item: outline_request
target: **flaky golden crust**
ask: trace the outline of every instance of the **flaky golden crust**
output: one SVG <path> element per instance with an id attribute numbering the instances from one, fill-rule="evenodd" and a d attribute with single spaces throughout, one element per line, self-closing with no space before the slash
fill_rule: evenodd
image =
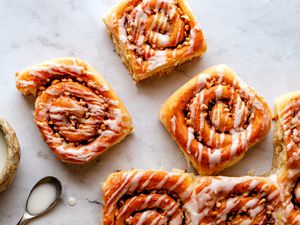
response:
<path id="1" fill-rule="evenodd" d="M 107 29 L 110 34 L 115 45 L 116 50 L 135 81 L 140 81 L 149 77 L 170 73 L 176 66 L 190 60 L 195 57 L 202 56 L 206 50 L 206 44 L 203 33 L 196 19 L 190 9 L 185 0 L 123 0 L 117 6 L 113 7 L 104 19 Z"/>
<path id="2" fill-rule="evenodd" d="M 4 151 L 7 151 L 7 159 L 4 167 L 2 171 L 0 171 L 0 192 L 5 191 L 11 184 L 13 180 L 17 170 L 19 164 L 20 158 L 20 148 L 18 140 L 15 132 L 8 122 L 2 118 L 0 118 L 0 135 L 3 135 L 7 145 L 7 149 L 4 149 Z"/>
<path id="3" fill-rule="evenodd" d="M 182 151 L 191 162 L 200 174 L 212 174 L 224 169 L 238 162 L 249 148 L 258 142 L 269 132 L 271 124 L 271 112 L 264 99 L 257 94 L 253 89 L 240 80 L 230 68 L 224 65 L 217 65 L 206 70 L 199 75 L 194 77 L 168 98 L 160 110 L 160 119 L 173 138 L 177 143 Z"/>
<path id="4" fill-rule="evenodd" d="M 112 89 L 102 77 L 97 73 L 95 69 L 81 60 L 70 58 L 62 58 L 48 61 L 36 66 L 34 66 L 16 75 L 16 83 L 17 89 L 25 95 L 31 94 L 37 97 L 35 104 L 35 121 L 45 141 L 57 156 L 59 160 L 69 163 L 82 164 L 94 159 L 113 145 L 124 139 L 132 130 L 132 124 L 131 117 L 121 101 Z"/>
<path id="5" fill-rule="evenodd" d="M 249 177 L 232 178 L 224 177 L 195 177 L 190 174 L 182 173 L 170 173 L 162 171 L 153 171 L 133 170 L 131 171 L 123 171 L 111 174 L 106 180 L 102 186 L 103 194 L 103 225 L 116 225 L 130 224 L 134 225 L 169 224 L 175 225 L 186 224 L 196 225 L 203 224 L 279 224 L 280 210 L 281 201 L 279 188 L 269 178 Z"/>

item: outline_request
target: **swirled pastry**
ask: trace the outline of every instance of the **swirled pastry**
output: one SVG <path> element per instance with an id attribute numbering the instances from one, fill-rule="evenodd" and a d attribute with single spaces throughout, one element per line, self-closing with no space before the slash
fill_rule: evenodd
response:
<path id="1" fill-rule="evenodd" d="M 242 158 L 247 150 L 258 142 L 269 132 L 271 124 L 271 113 L 269 108 L 263 98 L 258 95 L 252 88 L 247 85 L 236 76 L 235 72 L 225 65 L 218 65 L 204 71 L 204 72 L 193 78 L 173 94 L 163 105 L 160 112 L 160 119 L 187 158 L 189 159 L 200 174 L 212 174 L 236 163 Z"/>
<path id="2" fill-rule="evenodd" d="M 273 176 L 277 177 L 277 181 L 282 191 L 283 201 L 282 206 L 284 210 L 283 211 L 283 220 L 284 224 L 292 225 L 296 225 L 300 224 L 300 168 L 296 169 L 282 169 L 275 175 Z"/>
<path id="3" fill-rule="evenodd" d="M 213 225 L 220 224 L 279 224 L 280 206 L 281 205 L 280 192 L 276 185 L 269 178 L 247 177 L 236 178 L 220 177 L 195 177 L 189 174 L 181 173 L 170 173 L 162 171 L 151 171 L 134 170 L 130 171 L 118 172 L 109 176 L 102 186 L 104 206 L 103 207 L 103 225 L 125 224 L 134 225 L 158 225 L 169 224 L 173 225 L 188 224 L 194 225 L 205 224 Z"/>
<path id="4" fill-rule="evenodd" d="M 11 184 L 12 183 L 18 168 L 20 159 L 20 146 L 15 132 L 8 122 L 4 119 L 0 117 L 0 135 L 3 135 L 4 140 L 6 147 L 6 149 L 0 149 L 0 151 L 6 151 L 5 158 L 0 160 L 0 163 L 4 163 L 4 165 L 0 165 L 0 192 L 5 191 Z"/>
<path id="5" fill-rule="evenodd" d="M 59 160 L 69 163 L 82 164 L 94 159 L 110 147 L 124 139 L 132 130 L 132 124 L 130 116 L 123 104 L 112 89 L 96 71 L 91 66 L 80 60 L 71 58 L 64 58 L 48 61 L 16 74 L 16 85 L 18 90 L 26 95 L 30 94 L 36 96 L 34 119 L 45 141 L 57 156 Z"/>
<path id="6" fill-rule="evenodd" d="M 156 225 L 161 224 L 173 224 L 171 225 L 190 223 L 191 221 L 191 216 L 188 210 L 184 207 L 187 202 L 191 200 L 192 192 L 192 178 L 189 174 L 173 173 L 169 173 L 162 171 L 151 171 L 134 170 L 130 171 L 114 173 L 109 176 L 102 186 L 104 206 L 103 207 L 103 225 L 124 224 L 140 225 L 149 224 Z"/>
<path id="7" fill-rule="evenodd" d="M 296 225 L 300 224 L 300 151 L 300 91 L 289 93 L 278 98 L 275 102 L 275 107 L 276 123 L 274 135 L 274 152 L 273 169 L 276 173 L 278 183 L 281 187 L 284 199 L 283 205 L 284 209 L 284 224 Z"/>
<path id="8" fill-rule="evenodd" d="M 123 0 L 120 4 L 113 8 L 104 19 L 104 21 L 115 45 L 116 50 L 135 81 L 139 81 L 155 75 L 161 75 L 169 73 L 178 65 L 198 56 L 202 56 L 206 49 L 206 43 L 201 29 L 185 0 Z"/>
<path id="9" fill-rule="evenodd" d="M 198 224 L 212 224 L 210 225 L 225 224 L 281 224 L 282 212 L 281 203 L 281 193 L 278 187 L 273 183 L 271 179 L 260 177 L 252 177 L 248 176 L 242 177 L 201 177 L 197 180 L 197 184 L 195 190 L 195 197 L 198 204 L 196 213 L 196 217 L 199 221 Z"/>
<path id="10" fill-rule="evenodd" d="M 291 168 L 300 168 L 300 91 L 289 93 L 276 99 L 275 104 L 275 112 L 277 120 L 275 128 L 274 143 L 275 154 L 274 152 L 274 166 L 278 168 L 282 167 Z"/>

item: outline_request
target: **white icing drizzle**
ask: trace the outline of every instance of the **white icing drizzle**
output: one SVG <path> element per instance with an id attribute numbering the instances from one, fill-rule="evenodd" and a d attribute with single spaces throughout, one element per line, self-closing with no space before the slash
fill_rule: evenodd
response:
<path id="1" fill-rule="evenodd" d="M 167 63 L 167 56 L 165 51 L 156 51 L 156 54 L 154 55 L 148 59 L 149 63 L 148 67 L 148 71 L 151 71 L 164 65 Z"/>
<path id="2" fill-rule="evenodd" d="M 237 98 L 237 102 L 235 106 L 235 111 L 234 124 L 234 128 L 238 128 L 241 122 L 242 117 L 245 109 L 245 105 L 240 98 Z"/>
<path id="3" fill-rule="evenodd" d="M 188 139 L 186 148 L 188 153 L 190 153 L 190 150 L 191 144 L 194 139 L 194 129 L 191 127 L 188 128 L 188 132 L 187 136 L 188 134 Z"/>
<path id="4" fill-rule="evenodd" d="M 197 161 L 201 170 L 201 163 L 203 160 L 203 151 L 207 153 L 205 156 L 212 169 L 221 164 L 220 169 L 227 161 L 222 162 L 222 154 L 229 154 L 229 160 L 241 155 L 247 151 L 250 143 L 257 142 L 267 133 L 270 127 L 270 118 L 269 111 L 264 106 L 264 101 L 260 102 L 260 98 L 242 81 L 237 77 L 225 77 L 231 70 L 224 65 L 218 65 L 213 69 L 214 71 L 210 73 L 203 73 L 197 76 L 197 85 L 193 93 L 194 97 L 190 101 L 188 106 L 191 124 L 189 122 L 185 149 L 188 154 L 192 154 L 193 159 Z M 253 129 L 253 125 L 256 120 L 256 115 L 259 110 L 265 110 L 261 118 L 260 129 Z M 191 145 L 192 139 L 202 144 L 192 145 L 196 149 L 191 149 Z M 192 130 L 197 136 L 192 135 Z M 210 149 L 212 145 L 216 149 Z M 206 121 L 208 117 L 211 121 Z M 253 137 L 259 137 L 254 139 Z"/>
<path id="5" fill-rule="evenodd" d="M 269 202 L 268 204 L 273 204 L 272 207 L 276 206 L 278 203 L 278 199 L 280 195 L 279 191 L 274 186 L 272 187 L 276 189 L 270 194 L 268 191 L 271 187 L 267 179 L 254 177 L 245 176 L 245 177 L 232 178 L 228 177 L 205 177 L 201 178 L 205 183 L 207 179 L 211 180 L 210 184 L 204 187 L 186 204 L 186 208 L 190 211 L 198 213 L 194 214 L 192 212 L 192 224 L 200 224 L 206 217 L 210 218 L 210 214 L 212 209 L 218 202 L 218 198 L 220 198 L 222 202 L 226 196 L 233 191 L 236 186 L 242 183 L 249 184 L 247 189 L 249 192 L 254 189 L 259 192 L 262 192 L 262 196 L 266 196 Z M 218 214 L 216 214 L 216 220 L 212 221 L 207 224 L 214 224 L 215 221 L 217 225 L 218 224 L 226 221 L 228 215 L 240 202 L 240 197 L 243 198 L 242 193 L 236 196 L 226 199 L 226 204 L 223 208 L 219 208 Z M 264 206 L 259 203 L 261 199 L 257 197 L 253 197 L 253 198 L 246 202 L 245 206 L 247 209 L 251 218 L 244 218 L 243 223 L 248 224 L 252 222 L 263 210 Z M 201 187 L 202 182 L 198 183 Z M 276 193 L 276 201 L 275 198 L 274 193 Z M 260 188 L 258 190 L 258 184 Z"/>
<path id="6" fill-rule="evenodd" d="M 270 182 L 269 178 L 262 178 L 246 176 L 233 178 L 229 177 L 199 177 L 191 184 L 183 190 L 181 184 L 183 184 L 189 175 L 178 173 L 167 173 L 160 171 L 130 171 L 122 174 L 119 178 L 115 178 L 109 182 L 110 190 L 104 192 L 106 196 L 107 202 L 105 202 L 104 209 L 111 215 L 117 215 L 117 220 L 126 215 L 128 211 L 134 210 L 143 212 L 134 215 L 139 215 L 138 224 L 142 225 L 146 223 L 159 224 L 169 223 L 173 225 L 178 225 L 182 224 L 183 212 L 186 217 L 186 223 L 192 225 L 198 225 L 205 221 L 209 224 L 220 223 L 225 222 L 232 210 L 236 210 L 236 207 L 242 203 L 241 200 L 245 198 L 249 198 L 242 207 L 247 210 L 248 215 L 240 221 L 243 224 L 248 224 L 257 220 L 261 213 L 267 213 L 262 210 L 266 207 L 270 210 L 279 205 L 280 196 L 279 189 Z M 179 201 L 166 194 L 160 194 L 155 190 L 165 190 L 167 186 L 169 191 L 177 193 L 183 204 L 183 207 L 178 204 Z M 118 212 L 116 204 L 125 194 L 132 194 L 137 191 L 136 195 L 127 200 Z M 235 195 L 234 191 L 237 185 L 242 185 L 246 193 L 250 192 L 255 189 L 257 196 L 247 196 L 239 192 Z M 212 211 L 216 206 L 219 210 L 217 214 L 212 217 L 210 217 Z M 144 190 L 151 191 L 155 191 L 154 193 L 142 194 Z M 164 219 L 163 223 L 158 220 L 158 217 Z M 155 209 L 160 209 L 164 212 L 163 214 Z M 153 182 L 158 182 L 158 185 L 153 186 Z M 208 218 L 215 219 L 210 221 L 205 220 Z M 219 201 L 223 204 L 218 208 Z M 267 202 L 261 201 L 263 197 Z M 159 176 L 153 179 L 159 172 Z M 160 180 L 156 179 L 160 176 Z M 172 184 L 168 182 L 172 180 Z"/>
<path id="7" fill-rule="evenodd" d="M 222 161 L 221 160 L 222 153 L 220 149 L 211 150 L 213 149 L 208 148 L 209 158 L 209 162 L 210 168 L 213 168 Z"/>
<path id="8" fill-rule="evenodd" d="M 239 145 L 239 133 L 233 132 L 232 137 L 232 143 L 230 153 L 230 157 L 235 157 L 237 152 L 237 149 Z"/>
<path id="9" fill-rule="evenodd" d="M 173 191 L 177 188 L 183 183 L 186 178 L 186 176 L 182 175 L 178 180 L 173 186 L 168 189 L 171 191 Z"/>
<path id="10" fill-rule="evenodd" d="M 292 101 L 285 106 L 279 113 L 279 119 L 283 132 L 283 137 L 285 142 L 287 153 L 292 153 L 288 160 L 288 163 L 291 164 L 296 161 L 300 159 L 300 137 L 298 128 L 300 127 L 300 98 Z"/>
<path id="11" fill-rule="evenodd" d="M 172 133 L 175 134 L 176 134 L 176 116 L 174 115 L 171 120 L 172 129 Z"/>
<path id="12" fill-rule="evenodd" d="M 199 164 L 202 160 L 203 148 L 204 148 L 202 144 L 202 143 L 199 142 L 198 145 L 198 149 L 197 153 L 198 155 L 197 157 Z"/>
<path id="13" fill-rule="evenodd" d="M 138 225 L 143 225 L 146 220 L 154 214 L 154 212 L 150 211 L 146 211 L 144 212 L 143 212 L 137 224 Z"/>
<path id="14" fill-rule="evenodd" d="M 124 116 L 120 109 L 118 109 L 119 101 L 114 99 L 107 99 L 97 92 L 105 92 L 110 90 L 108 86 L 102 79 L 98 79 L 98 74 L 86 70 L 84 66 L 79 66 L 77 59 L 72 59 L 72 64 L 48 62 L 42 65 L 31 68 L 26 76 L 19 74 L 17 80 L 17 85 L 21 85 L 25 92 L 28 88 L 37 91 L 41 84 L 48 82 L 53 78 L 60 82 L 65 82 L 63 86 L 51 85 L 44 91 L 42 91 L 42 95 L 46 95 L 47 101 L 39 101 L 37 107 L 36 118 L 40 118 L 36 122 L 50 147 L 57 153 L 62 161 L 70 161 L 85 162 L 96 157 L 107 148 L 111 145 L 111 141 L 113 137 L 120 134 L 122 126 L 128 126 L 122 123 Z M 89 140 L 88 144 L 75 147 L 72 143 L 68 143 L 60 136 L 55 138 L 53 133 L 59 133 L 67 139 L 66 136 L 72 136 L 77 135 L 78 139 L 78 144 L 81 140 Z M 78 85 L 77 81 L 80 82 L 85 80 L 89 87 L 94 87 L 97 91 L 94 92 L 93 89 L 85 89 Z M 73 128 L 68 120 L 73 117 L 76 118 L 76 129 L 70 129 Z M 66 82 L 58 77 L 65 75 L 71 76 L 72 80 Z M 65 96 L 63 96 L 68 93 L 79 98 L 80 100 L 74 100 Z M 48 124 L 48 120 L 59 129 L 54 131 Z M 99 131 L 102 122 L 106 126 L 104 131 Z M 104 119 L 105 111 L 109 114 L 109 119 Z M 56 105 L 52 102 L 63 101 L 60 105 Z M 91 140 L 97 133 L 100 134 L 93 140 Z"/>

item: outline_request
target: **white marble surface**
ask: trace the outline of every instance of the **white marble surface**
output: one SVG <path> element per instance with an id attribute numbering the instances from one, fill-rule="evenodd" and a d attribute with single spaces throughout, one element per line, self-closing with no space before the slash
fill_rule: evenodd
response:
<path id="1" fill-rule="evenodd" d="M 115 52 L 101 20 L 106 11 L 118 1 L 116 0 L 0 0 L 0 116 L 5 117 L 15 129 L 22 147 L 22 154 L 20 166 L 14 182 L 9 190 L 0 194 L 0 225 L 16 224 L 22 213 L 27 195 L 35 182 L 46 175 L 57 176 L 64 184 L 64 198 L 55 209 L 44 217 L 35 220 L 30 224 L 52 224 L 61 225 L 74 224 L 89 225 L 101 223 L 101 206 L 87 202 L 89 200 L 101 200 L 100 182 L 111 172 L 118 169 L 142 168 L 147 169 L 157 169 L 164 168 L 169 170 L 175 167 L 190 170 L 180 152 L 158 120 L 157 113 L 161 105 L 171 93 L 187 81 L 194 75 L 208 67 L 220 63 L 225 63 L 232 67 L 245 81 L 256 88 L 272 107 L 276 97 L 287 92 L 300 89 L 299 73 L 300 61 L 300 1 L 262 0 L 243 1 L 239 0 L 189 0 L 190 4 L 201 22 L 208 42 L 208 50 L 203 59 L 197 59 L 180 67 L 169 76 L 135 85 Z M 58 162 L 41 138 L 37 129 L 33 122 L 33 100 L 22 97 L 15 89 L 14 78 L 15 72 L 44 60 L 64 56 L 72 56 L 82 58 L 96 67 L 112 85 L 126 105 L 134 120 L 135 132 L 123 142 L 101 156 L 97 162 L 84 166 L 68 166 Z M 237 165 L 223 173 L 229 175 L 241 175 L 254 168 L 258 175 L 268 170 L 272 159 L 272 133 L 267 138 L 248 152 L 243 160 Z M 68 206 L 67 200 L 70 195 L 78 199 L 75 207 Z"/>

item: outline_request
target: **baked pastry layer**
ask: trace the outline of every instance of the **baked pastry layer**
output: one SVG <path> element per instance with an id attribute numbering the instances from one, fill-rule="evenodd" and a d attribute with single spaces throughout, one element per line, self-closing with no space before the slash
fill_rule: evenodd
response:
<path id="1" fill-rule="evenodd" d="M 226 65 L 217 65 L 206 70 L 193 78 L 171 95 L 161 108 L 160 113 L 160 119 L 172 137 L 177 143 L 187 159 L 189 159 L 200 174 L 212 174 L 222 170 L 238 162 L 249 148 L 257 143 L 269 132 L 271 124 L 271 111 L 262 97 L 257 94 L 255 90 L 247 85 Z"/>
<path id="2" fill-rule="evenodd" d="M 206 43 L 200 26 L 193 14 L 190 8 L 185 0 L 123 0 L 109 12 L 104 19 L 107 29 L 111 36 L 118 54 L 136 82 L 152 76 L 161 75 L 169 73 L 178 65 L 190 60 L 195 57 L 202 56 L 206 50 Z"/>
<path id="3" fill-rule="evenodd" d="M 131 171 L 124 171 L 111 174 L 104 183 L 102 187 L 103 193 L 103 225 L 124 224 L 142 225 L 149 224 L 170 224 L 174 225 L 185 224 L 197 225 L 203 224 L 280 224 L 281 204 L 280 192 L 277 186 L 269 178 L 249 177 L 230 178 L 226 177 L 196 177 L 190 174 L 176 172 L 170 173 L 163 171 L 151 171 L 133 170 Z"/>
<path id="4" fill-rule="evenodd" d="M 4 119 L 0 117 L 0 131 L 4 137 L 7 147 L 7 149 L 3 149 L 1 150 L 7 151 L 7 159 L 5 164 L 3 168 L 0 172 L 0 192 L 5 191 L 11 184 L 12 183 L 16 173 L 19 164 L 21 152 L 20 151 L 20 146 L 15 132 L 8 122 Z"/>
<path id="5" fill-rule="evenodd" d="M 293 225 L 297 225 L 300 224 L 300 168 L 298 169 L 289 169 L 281 168 L 274 177 L 278 178 L 277 179 L 278 184 L 281 190 L 282 196 L 283 220 L 283 224 Z"/>
<path id="6" fill-rule="evenodd" d="M 121 101 L 117 96 L 110 86 L 93 67 L 81 60 L 72 58 L 62 58 L 48 61 L 30 68 L 22 72 L 16 74 L 16 85 L 18 90 L 25 95 L 32 95 L 36 96 L 34 118 L 43 138 L 60 160 L 67 163 L 82 164 L 94 159 L 113 145 L 123 140 L 132 130 L 132 124 L 131 117 Z"/>
<path id="7" fill-rule="evenodd" d="M 274 138 L 274 150 L 275 148 L 274 157 L 274 161 L 273 166 L 276 168 L 286 167 L 289 168 L 300 168 L 300 91 L 289 93 L 278 98 L 275 102 L 275 108 L 276 122 Z"/>
<path id="8" fill-rule="evenodd" d="M 274 133 L 274 148 L 273 171 L 276 172 L 277 181 L 282 191 L 284 212 L 283 217 L 284 224 L 296 225 L 300 224 L 300 147 L 300 91 L 296 91 L 284 95 L 276 99 L 275 104 L 275 115 L 276 123 Z"/>

